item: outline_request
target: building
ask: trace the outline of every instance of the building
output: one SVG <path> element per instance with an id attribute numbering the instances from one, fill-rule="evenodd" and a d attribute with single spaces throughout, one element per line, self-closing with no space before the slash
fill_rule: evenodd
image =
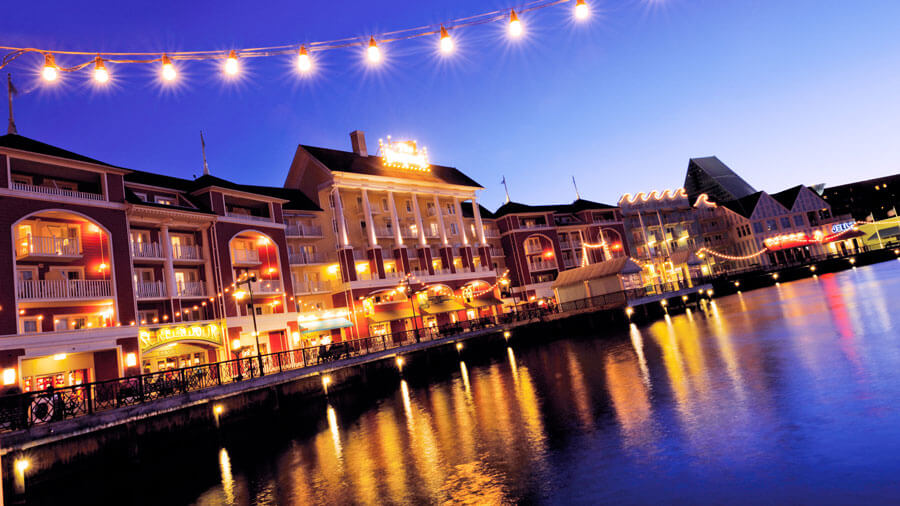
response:
<path id="1" fill-rule="evenodd" d="M 754 188 L 716 157 L 694 158 L 690 159 L 684 183 L 684 188 L 691 203 L 696 202 L 700 195 L 705 194 L 714 202 L 722 202 L 740 199 L 756 192 Z"/>
<path id="2" fill-rule="evenodd" d="M 289 336 L 298 330 L 291 280 L 283 214 L 285 208 L 319 213 L 320 209 L 298 191 L 235 184 L 209 175 L 189 180 L 121 168 L 15 134 L 0 137 L 0 188 L 3 199 L 2 225 L 9 230 L 0 244 L 9 254 L 0 257 L 10 275 L 0 280 L 0 361 L 4 386 L 28 390 L 58 387 L 228 359 L 235 356 L 278 351 L 289 347 Z"/>
<path id="3" fill-rule="evenodd" d="M 900 192 L 900 174 L 825 188 L 822 193 L 822 197 L 831 207 L 836 215 L 849 215 L 857 221 L 877 221 L 897 217 L 897 208 L 900 203 L 898 196 Z"/>
<path id="4" fill-rule="evenodd" d="M 483 187 L 456 168 L 429 163 L 426 152 L 411 141 L 379 141 L 379 153 L 369 154 L 363 131 L 351 132 L 352 152 L 301 145 L 297 149 L 284 185 L 308 195 L 323 212 L 300 213 L 288 219 L 288 230 L 312 231 L 291 237 L 293 253 L 304 257 L 290 267 L 300 289 L 294 296 L 302 299 L 300 319 L 311 323 L 311 343 L 340 335 L 340 327 L 346 328 L 345 337 L 360 338 L 427 329 L 500 312 L 497 263 L 492 256 L 500 251 L 487 240 L 497 234 L 496 228 L 485 224 L 475 193 Z M 335 320 L 335 311 L 344 316 Z"/>
<path id="5" fill-rule="evenodd" d="M 628 254 L 621 214 L 617 207 L 578 198 L 570 204 L 532 206 L 514 202 L 508 202 L 499 208 L 492 216 L 500 235 L 499 243 L 504 253 L 512 287 L 512 294 L 518 300 L 530 300 L 536 298 L 553 297 L 552 283 L 561 271 Z"/>

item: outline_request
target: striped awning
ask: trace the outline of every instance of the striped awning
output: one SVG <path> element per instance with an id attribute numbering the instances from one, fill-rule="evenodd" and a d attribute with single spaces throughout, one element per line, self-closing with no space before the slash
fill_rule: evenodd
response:
<path id="1" fill-rule="evenodd" d="M 351 327 L 353 324 L 349 319 L 341 317 L 342 318 L 335 318 L 302 322 L 299 327 L 301 333 L 319 332 L 329 330 Z"/>

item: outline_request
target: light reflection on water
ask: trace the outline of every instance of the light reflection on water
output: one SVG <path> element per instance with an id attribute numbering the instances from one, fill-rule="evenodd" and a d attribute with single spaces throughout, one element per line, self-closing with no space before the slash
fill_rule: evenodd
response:
<path id="1" fill-rule="evenodd" d="M 560 339 L 539 347 L 517 347 L 513 338 L 504 356 L 487 363 L 463 362 L 449 378 L 415 386 L 402 379 L 395 395 L 346 420 L 339 405 L 327 405 L 325 429 L 313 436 L 298 436 L 275 454 L 242 452 L 243 462 L 223 448 L 219 451 L 220 481 L 194 500 L 199 503 L 388 503 L 641 502 L 894 502 L 900 498 L 900 485 L 895 477 L 900 469 L 900 330 L 895 323 L 900 306 L 900 263 L 892 262 L 724 297 L 704 310 L 605 332 L 613 337 Z"/>

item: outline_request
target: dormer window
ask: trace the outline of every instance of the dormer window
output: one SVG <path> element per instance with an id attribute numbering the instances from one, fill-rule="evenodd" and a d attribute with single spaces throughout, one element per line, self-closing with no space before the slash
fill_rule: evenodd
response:
<path id="1" fill-rule="evenodd" d="M 176 204 L 176 200 L 175 199 L 170 197 L 156 196 L 154 201 L 158 204 L 166 205 L 171 206 Z"/>
<path id="2" fill-rule="evenodd" d="M 31 176 L 18 174 L 12 174 L 11 177 L 13 183 L 27 185 L 32 185 L 33 181 Z"/>
<path id="3" fill-rule="evenodd" d="M 134 195 L 140 200 L 144 202 L 147 202 L 147 194 L 145 193 L 134 192 Z"/>

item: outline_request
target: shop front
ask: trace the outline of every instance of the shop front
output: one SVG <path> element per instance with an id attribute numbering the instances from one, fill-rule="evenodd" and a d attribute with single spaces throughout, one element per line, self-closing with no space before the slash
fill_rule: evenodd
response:
<path id="1" fill-rule="evenodd" d="M 142 373 L 151 373 L 211 363 L 224 359 L 223 327 L 218 321 L 202 324 L 143 327 L 139 329 L 139 340 L 141 351 Z"/>
<path id="2" fill-rule="evenodd" d="M 298 315 L 298 331 L 293 337 L 294 348 L 304 348 L 346 340 L 343 329 L 348 329 L 354 325 L 350 320 L 346 309 L 337 309 L 329 311 L 322 311 Z"/>
<path id="3" fill-rule="evenodd" d="M 22 390 L 26 392 L 46 390 L 51 387 L 60 388 L 81 385 L 92 381 L 96 378 L 95 369 L 95 352 L 70 353 L 63 353 L 47 356 L 22 360 L 21 365 Z M 111 366 L 117 370 L 116 350 L 108 350 L 112 361 Z"/>

